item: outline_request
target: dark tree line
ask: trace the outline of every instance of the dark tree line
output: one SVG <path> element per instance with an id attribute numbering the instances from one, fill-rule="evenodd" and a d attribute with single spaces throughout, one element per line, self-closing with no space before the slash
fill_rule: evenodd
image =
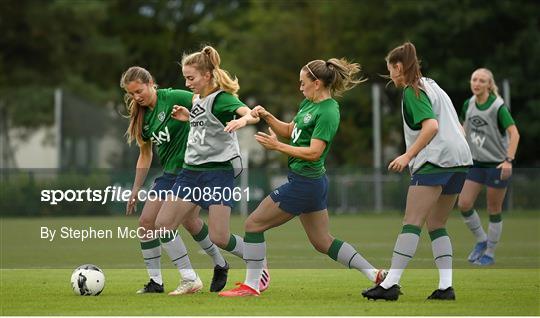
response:
<path id="1" fill-rule="evenodd" d="M 511 107 L 522 136 L 518 157 L 520 166 L 537 166 L 539 162 L 535 150 L 540 139 L 540 102 L 540 10 L 536 1 L 449 1 L 399 1 L 383 0 L 353 1 L 303 1 L 131 0 L 87 1 L 53 0 L 5 0 L 0 5 L 0 107 L 4 107 L 12 125 L 30 127 L 52 123 L 52 97 L 54 88 L 61 86 L 102 104 L 109 102 L 120 103 L 122 94 L 118 86 L 120 73 L 132 64 L 148 68 L 162 87 L 184 87 L 178 62 L 183 53 L 198 50 L 204 43 L 212 44 L 221 52 L 223 67 L 239 77 L 241 98 L 259 103 L 284 116 L 294 111 L 302 97 L 298 90 L 298 71 L 307 61 L 317 58 L 344 57 L 361 63 L 368 82 L 346 94 L 341 100 L 343 121 L 332 152 L 331 164 L 345 166 L 368 166 L 371 162 L 371 108 L 370 83 L 387 83 L 380 75 L 386 74 L 385 55 L 390 49 L 406 40 L 414 42 L 422 62 L 424 74 L 437 80 L 448 93 L 459 111 L 464 100 L 470 95 L 469 76 L 476 67 L 489 67 L 499 81 L 509 79 L 512 94 Z M 399 104 L 399 92 L 389 86 L 385 91 L 387 100 L 383 113 L 383 143 L 401 145 L 401 123 Z"/>

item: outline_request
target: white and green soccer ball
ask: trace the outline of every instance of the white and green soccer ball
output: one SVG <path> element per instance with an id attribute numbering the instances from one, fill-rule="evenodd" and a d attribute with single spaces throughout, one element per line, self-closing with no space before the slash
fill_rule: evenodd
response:
<path id="1" fill-rule="evenodd" d="M 96 266 L 91 264 L 86 264 L 80 266 L 74 270 L 71 276 L 71 284 L 73 291 L 76 295 L 87 296 L 96 296 L 100 294 L 104 288 L 105 282 L 105 278 L 104 274 L 102 270 Z"/>

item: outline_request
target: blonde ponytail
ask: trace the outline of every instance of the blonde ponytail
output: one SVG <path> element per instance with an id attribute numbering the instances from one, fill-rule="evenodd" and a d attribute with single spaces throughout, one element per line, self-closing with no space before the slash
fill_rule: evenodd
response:
<path id="1" fill-rule="evenodd" d="M 181 63 L 182 67 L 189 65 L 193 66 L 200 72 L 210 72 L 216 85 L 221 89 L 233 95 L 237 96 L 240 88 L 237 77 L 232 78 L 226 70 L 220 68 L 220 64 L 221 60 L 218 52 L 211 46 L 205 46 L 201 51 L 189 54 L 189 55 L 184 54 Z"/>

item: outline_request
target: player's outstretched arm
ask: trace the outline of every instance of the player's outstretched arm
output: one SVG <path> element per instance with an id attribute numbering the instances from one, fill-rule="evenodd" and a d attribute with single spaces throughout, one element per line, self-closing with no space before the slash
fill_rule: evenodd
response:
<path id="1" fill-rule="evenodd" d="M 244 106 L 237 109 L 236 112 L 238 115 L 242 116 L 241 118 L 229 121 L 224 129 L 224 131 L 231 133 L 249 124 L 255 124 L 259 122 L 261 120 L 257 117 L 253 117 L 251 114 L 251 110 L 248 106 Z"/>
<path id="2" fill-rule="evenodd" d="M 284 138 L 290 139 L 294 125 L 293 123 L 287 123 L 279 120 L 269 112 L 262 106 L 258 105 L 251 111 L 252 116 L 262 118 L 269 126 L 273 130 L 277 136 Z"/>
<path id="3" fill-rule="evenodd" d="M 283 153 L 289 156 L 301 159 L 307 161 L 315 161 L 319 159 L 324 151 L 326 147 L 326 142 L 322 140 L 318 139 L 311 139 L 309 147 L 299 147 L 293 146 L 283 143 L 278 140 L 276 135 L 272 128 L 269 128 L 269 134 L 258 132 L 255 136 L 256 140 L 264 147 L 269 150 L 275 150 Z"/>

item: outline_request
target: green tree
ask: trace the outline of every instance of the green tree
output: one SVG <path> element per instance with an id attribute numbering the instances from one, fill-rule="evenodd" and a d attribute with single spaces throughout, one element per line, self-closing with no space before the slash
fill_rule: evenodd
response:
<path id="1" fill-rule="evenodd" d="M 115 40 L 100 32 L 99 25 L 108 19 L 107 10 L 108 3 L 100 1 L 44 1 L 27 0 L 17 1 L 9 0 L 2 3 L 0 28 L 6 31 L 0 39 L 0 44 L 3 48 L 0 60 L 2 67 L 2 86 L 0 91 L 13 125 L 27 127 L 52 123 L 53 90 L 57 87 L 68 87 L 94 99 L 103 101 L 111 98 L 111 88 L 104 84 L 101 79 L 111 75 L 112 69 L 106 65 L 118 63 L 124 53 L 121 47 Z"/>
<path id="2" fill-rule="evenodd" d="M 0 5 L 0 28 L 4 31 L 0 37 L 0 103 L 14 125 L 28 127 L 52 123 L 53 88 L 61 86 L 101 105 L 110 100 L 120 104 L 122 93 L 118 86 L 119 75 L 132 64 L 148 68 L 162 87 L 183 87 L 184 81 L 178 63 L 183 53 L 198 50 L 204 44 L 211 44 L 217 47 L 222 57 L 222 66 L 240 79 L 242 100 L 263 104 L 280 117 L 290 120 L 290 114 L 295 113 L 302 96 L 298 89 L 298 71 L 306 62 L 317 58 L 345 57 L 362 64 L 364 75 L 370 80 L 347 93 L 340 101 L 343 120 L 328 165 L 369 166 L 372 158 L 371 131 L 371 83 L 387 83 L 380 75 L 387 73 L 384 57 L 390 49 L 410 39 L 416 45 L 425 75 L 434 78 L 448 92 L 459 112 L 464 100 L 470 96 L 469 76 L 476 67 L 492 68 L 498 82 L 508 78 L 512 89 L 512 111 L 522 135 L 518 158 L 520 164 L 538 164 L 534 150 L 540 135 L 540 82 L 536 75 L 540 70 L 540 8 L 535 1 L 489 1 L 485 0 L 399 1 L 386 0 L 294 1 L 137 0 L 83 1 L 53 0 L 5 0 Z M 400 91 L 389 85 L 385 92 L 386 101 L 383 108 L 383 144 L 403 146 L 402 138 L 396 138 L 401 132 Z"/>

